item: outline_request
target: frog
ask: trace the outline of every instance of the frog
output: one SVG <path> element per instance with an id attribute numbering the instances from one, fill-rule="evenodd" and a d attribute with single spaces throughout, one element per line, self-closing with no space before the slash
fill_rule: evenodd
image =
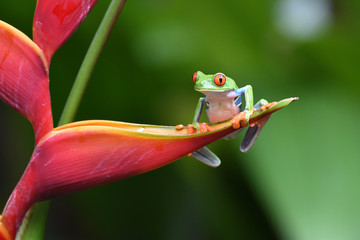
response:
<path id="1" fill-rule="evenodd" d="M 205 105 L 206 113 L 210 123 L 213 124 L 221 123 L 232 119 L 233 127 L 240 129 L 224 137 L 224 138 L 228 140 L 237 136 L 249 123 L 250 117 L 253 112 L 261 108 L 265 109 L 271 106 L 265 99 L 262 99 L 253 106 L 253 91 L 251 85 L 246 85 L 243 87 L 239 88 L 233 79 L 220 72 L 215 74 L 205 74 L 200 71 L 198 71 L 193 74 L 192 79 L 194 83 L 194 89 L 206 96 L 199 99 L 195 112 L 192 125 L 198 130 L 201 129 L 199 121 Z M 247 152 L 251 149 L 265 124 L 268 119 L 264 119 L 266 120 L 250 125 L 240 146 L 240 150 L 243 152 Z M 215 167 L 220 166 L 220 159 L 206 147 L 204 147 L 199 150 L 193 152 L 192 156 L 208 165 Z M 243 107 L 242 95 L 244 96 L 245 102 L 245 106 Z"/>

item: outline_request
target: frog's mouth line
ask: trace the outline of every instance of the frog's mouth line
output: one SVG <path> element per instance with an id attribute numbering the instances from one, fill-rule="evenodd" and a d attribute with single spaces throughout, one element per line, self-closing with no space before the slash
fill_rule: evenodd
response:
<path id="1" fill-rule="evenodd" d="M 198 90 L 194 89 L 199 92 L 200 92 L 205 95 L 208 96 L 213 95 L 217 95 L 222 97 L 226 96 L 227 97 L 235 97 L 236 95 L 235 90 L 227 90 L 223 91 L 219 90 Z"/>
<path id="2" fill-rule="evenodd" d="M 216 93 L 214 92 L 220 93 L 224 93 L 233 91 L 235 91 L 231 89 L 227 90 L 219 90 L 207 89 L 203 90 L 205 89 L 199 90 L 200 89 L 195 89 L 195 90 L 204 94 L 209 93 Z"/>

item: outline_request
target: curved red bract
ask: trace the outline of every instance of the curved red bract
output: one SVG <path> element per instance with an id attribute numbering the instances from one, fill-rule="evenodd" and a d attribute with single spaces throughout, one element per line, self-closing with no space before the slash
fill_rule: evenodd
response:
<path id="1" fill-rule="evenodd" d="M 13 239 L 28 209 L 36 202 L 53 198 L 62 195 L 94 187 L 149 171 L 170 163 L 228 134 L 234 130 L 230 124 L 226 127 L 219 125 L 220 129 L 215 129 L 211 132 L 188 135 L 185 130 L 180 131 L 173 127 L 165 128 L 153 126 L 152 131 L 148 125 L 135 127 L 131 124 L 102 121 L 90 121 L 61 127 L 53 131 L 41 140 L 36 146 L 31 159 L 21 179 L 12 193 L 3 212 L 3 219 L 0 224 L 3 225 Z"/>
<path id="2" fill-rule="evenodd" d="M 62 195 L 94 187 L 146 172 L 170 163 L 237 130 L 233 128 L 231 121 L 211 126 L 211 132 L 189 134 L 186 128 L 179 129 L 174 127 L 134 124 L 119 122 L 94 120 L 72 123 L 56 128 L 42 139 L 36 146 L 31 159 L 21 179 L 14 190 L 3 212 L 3 219 L 0 223 L 0 231 L 2 226 L 9 232 L 13 239 L 28 209 L 36 202 L 53 198 Z M 291 98 L 275 103 L 270 109 L 255 112 L 250 119 L 250 124 L 254 124 L 264 118 L 268 118 L 274 112 L 286 106 L 297 98 Z"/>
<path id="3" fill-rule="evenodd" d="M 33 22 L 33 40 L 44 52 L 48 63 L 50 63 L 51 59 L 56 50 L 68 39 L 77 28 L 97 2 L 97 0 L 38 0 Z"/>
<path id="4" fill-rule="evenodd" d="M 34 128 L 36 142 L 53 129 L 53 124 L 50 97 L 49 89 L 48 68 L 42 50 L 24 34 L 10 25 L 0 21 L 0 99 L 19 112 L 31 122 Z"/>

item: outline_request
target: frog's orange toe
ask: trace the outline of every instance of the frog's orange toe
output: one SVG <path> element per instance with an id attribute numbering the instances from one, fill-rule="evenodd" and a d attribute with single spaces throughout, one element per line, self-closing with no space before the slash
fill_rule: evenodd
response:
<path id="1" fill-rule="evenodd" d="M 262 108 L 259 108 L 263 111 L 268 109 L 272 106 L 278 102 L 270 102 L 272 103 L 268 103 L 260 107 Z"/>
<path id="2" fill-rule="evenodd" d="M 213 131 L 213 128 L 209 126 L 209 124 L 208 123 L 204 123 L 206 128 L 206 130 L 210 132 L 211 131 Z"/>
<path id="3" fill-rule="evenodd" d="M 203 133 L 214 130 L 207 124 L 209 123 L 204 123 L 206 122 L 202 123 L 199 124 L 200 128 L 200 132 Z"/>
<path id="4" fill-rule="evenodd" d="M 187 134 L 191 134 L 196 133 L 196 129 L 192 124 L 188 124 L 187 127 Z"/>
<path id="5" fill-rule="evenodd" d="M 246 116 L 245 112 L 242 112 L 240 113 L 234 117 L 232 121 L 232 125 L 234 129 L 239 129 L 240 127 L 244 127 L 248 125 L 246 122 Z"/>
<path id="6" fill-rule="evenodd" d="M 181 124 L 180 124 L 176 126 L 176 130 L 181 130 L 185 127 Z"/>
<path id="7" fill-rule="evenodd" d="M 232 125 L 234 129 L 239 129 L 240 127 L 240 123 L 234 119 L 232 121 Z"/>

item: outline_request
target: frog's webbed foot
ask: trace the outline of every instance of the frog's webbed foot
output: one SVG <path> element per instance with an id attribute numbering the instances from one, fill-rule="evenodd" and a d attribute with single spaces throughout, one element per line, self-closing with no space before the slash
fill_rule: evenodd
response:
<path id="1" fill-rule="evenodd" d="M 195 151 L 187 155 L 193 157 L 198 160 L 210 166 L 215 167 L 219 166 L 221 162 L 219 158 L 212 152 L 207 148 L 206 147 L 202 147 L 202 148 Z M 187 134 L 193 134 L 199 131 L 201 132 L 199 133 L 203 133 L 214 130 L 206 123 L 194 123 L 192 124 L 188 124 L 187 127 Z M 176 129 L 182 129 L 183 127 L 182 125 L 178 125 Z"/>
<path id="2" fill-rule="evenodd" d="M 188 124 L 187 127 L 187 134 L 192 134 L 197 132 L 197 128 L 192 124 Z"/>
<path id="3" fill-rule="evenodd" d="M 208 123 L 194 123 L 192 124 L 188 124 L 187 127 L 187 132 L 188 134 L 192 134 L 197 132 L 199 131 L 201 133 L 209 132 L 213 130 L 209 125 Z"/>
<path id="4" fill-rule="evenodd" d="M 203 122 L 205 123 L 199 123 L 200 131 L 202 133 L 209 132 L 213 130 L 209 125 L 210 124 Z"/>
<path id="5" fill-rule="evenodd" d="M 254 144 L 261 131 L 268 120 L 270 116 L 269 114 L 269 116 L 262 118 L 264 119 L 258 120 L 255 124 L 251 124 L 251 125 L 246 132 L 243 140 L 240 147 L 240 151 L 245 152 L 249 151 Z"/>
<path id="6" fill-rule="evenodd" d="M 251 123 L 249 127 L 241 144 L 240 149 L 243 153 L 249 151 L 254 144 L 261 131 L 268 120 L 270 116 L 269 114 L 268 116 L 261 119 L 253 123 Z M 268 109 L 274 104 L 277 102 L 268 103 L 266 100 L 262 99 L 256 104 L 255 103 L 254 109 L 255 111 L 259 110 L 264 111 Z"/>
<path id="7" fill-rule="evenodd" d="M 207 165 L 211 166 L 212 167 L 218 167 L 221 163 L 220 159 L 211 151 L 206 147 L 204 147 L 196 151 L 189 155 L 191 156 L 202 162 Z"/>
<path id="8" fill-rule="evenodd" d="M 260 107 L 261 111 L 264 111 L 268 109 L 272 106 L 278 102 L 270 102 L 272 103 L 267 103 L 264 105 L 263 105 Z"/>
<path id="9" fill-rule="evenodd" d="M 234 129 L 239 129 L 241 127 L 246 127 L 248 124 L 248 119 L 246 115 L 247 115 L 246 111 L 242 111 L 244 112 L 241 112 L 233 118 L 231 122 Z"/>

